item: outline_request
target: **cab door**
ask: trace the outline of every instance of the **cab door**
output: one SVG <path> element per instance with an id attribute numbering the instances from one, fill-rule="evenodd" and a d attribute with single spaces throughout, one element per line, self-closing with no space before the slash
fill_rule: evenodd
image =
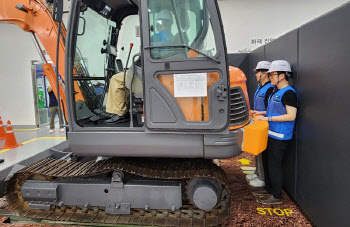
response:
<path id="1" fill-rule="evenodd" d="M 217 1 L 195 0 L 183 0 L 179 1 L 167 0 L 148 0 L 146 1 L 139 1 L 141 13 L 144 96 L 145 108 L 145 120 L 146 126 L 149 130 L 188 131 L 223 131 L 228 128 L 229 110 L 228 95 L 229 87 L 229 77 L 226 59 L 226 49 L 221 22 L 218 13 Z"/>

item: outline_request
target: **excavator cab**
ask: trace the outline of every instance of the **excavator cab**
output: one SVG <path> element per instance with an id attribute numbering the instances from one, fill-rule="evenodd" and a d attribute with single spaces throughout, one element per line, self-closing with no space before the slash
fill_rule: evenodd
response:
<path id="1" fill-rule="evenodd" d="M 244 80 L 240 81 L 244 86 L 237 86 L 234 90 L 229 87 L 232 82 L 227 61 L 227 55 L 222 25 L 216 1 L 196 0 L 161 0 L 131 1 L 127 0 L 109 1 L 76 0 L 72 2 L 66 46 L 66 88 L 70 128 L 68 138 L 74 152 L 83 155 L 95 155 L 98 148 L 101 155 L 112 156 L 163 157 L 175 157 L 188 158 L 195 157 L 208 158 L 231 157 L 241 152 L 240 148 L 241 134 L 240 130 L 230 130 L 230 128 L 243 126 L 248 121 L 248 109 Z M 119 73 L 124 74 L 123 82 L 129 104 L 128 106 L 130 117 L 126 123 L 108 124 L 101 120 L 94 121 L 90 119 L 96 111 L 83 105 L 86 101 L 98 103 L 97 108 L 103 109 L 107 103 L 108 97 L 115 90 L 109 90 L 113 76 Z M 92 89 L 99 84 L 103 91 L 101 95 L 91 97 L 83 101 L 76 97 L 78 88 L 85 81 L 91 81 L 87 89 Z M 182 141 L 182 148 L 176 147 L 177 141 Z M 135 80 L 141 83 L 135 85 Z M 128 139 L 134 140 L 129 144 Z"/>
<path id="2" fill-rule="evenodd" d="M 228 125 L 228 118 L 223 116 L 228 115 L 228 96 L 218 99 L 217 94 L 228 94 L 228 74 L 227 70 L 226 55 L 220 23 L 216 11 L 210 12 L 206 0 L 190 1 L 151 0 L 147 2 L 118 1 L 118 3 L 98 1 L 86 1 L 79 4 L 87 4 L 87 10 L 80 12 L 78 22 L 73 30 L 77 32 L 75 47 L 74 66 L 72 79 L 78 82 L 75 86 L 80 85 L 84 81 L 91 80 L 93 84 L 104 84 L 104 95 L 92 98 L 99 99 L 100 107 L 105 106 L 111 77 L 119 72 L 130 69 L 133 73 L 131 80 L 140 80 L 141 84 L 137 90 L 137 95 L 143 99 L 145 106 L 129 109 L 143 110 L 135 112 L 141 115 L 131 127 L 142 127 L 145 120 L 147 128 L 151 129 L 176 130 L 180 129 L 193 130 L 223 130 Z M 78 127 L 130 127 L 130 123 L 110 125 L 102 123 L 104 121 L 90 122 L 88 114 L 82 114 L 86 109 L 81 107 L 79 100 L 75 100 L 75 117 Z M 212 23 L 217 23 L 218 31 L 214 32 Z M 184 90 L 183 82 L 189 86 Z M 135 64 L 134 60 L 138 60 L 140 64 Z M 212 13 L 217 21 L 211 18 Z M 129 48 L 131 42 L 134 49 Z M 73 93 L 78 89 L 73 87 Z M 124 80 L 131 79 L 124 76 Z M 100 53 L 102 43 L 104 46 Z M 140 55 L 134 58 L 136 54 Z"/>

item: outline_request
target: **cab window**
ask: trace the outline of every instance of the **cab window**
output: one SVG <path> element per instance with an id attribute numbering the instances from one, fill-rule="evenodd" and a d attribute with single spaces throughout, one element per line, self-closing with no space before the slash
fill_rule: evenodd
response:
<path id="1" fill-rule="evenodd" d="M 178 59 L 196 57 L 205 57 L 200 53 L 213 57 L 217 54 L 217 52 L 213 30 L 211 25 L 209 12 L 205 0 L 181 0 L 177 1 L 167 0 L 149 0 L 149 15 L 150 37 L 151 55 L 153 59 Z"/>

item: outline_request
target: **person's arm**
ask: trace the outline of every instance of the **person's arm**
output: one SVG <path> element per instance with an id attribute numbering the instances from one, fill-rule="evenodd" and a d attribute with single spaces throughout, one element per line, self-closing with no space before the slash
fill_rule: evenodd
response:
<path id="1" fill-rule="evenodd" d="M 276 116 L 271 117 L 271 121 L 280 122 L 290 121 L 294 121 L 296 119 L 297 109 L 297 97 L 296 93 L 290 90 L 286 92 L 282 99 L 282 104 L 285 105 L 286 110 L 287 114 Z M 253 119 L 259 120 L 263 120 L 268 121 L 268 117 L 259 116 Z"/>
<path id="2" fill-rule="evenodd" d="M 48 92 L 51 92 L 52 90 L 51 86 L 48 86 L 47 89 Z"/>
<path id="3" fill-rule="evenodd" d="M 297 108 L 290 106 L 286 105 L 286 108 L 287 114 L 282 115 L 278 116 L 275 116 L 271 117 L 271 121 L 278 122 L 294 121 L 296 119 L 297 109 Z M 263 120 L 268 121 L 268 117 L 261 116 L 257 116 L 254 120 Z"/>
<path id="4" fill-rule="evenodd" d="M 265 115 L 266 113 L 266 111 L 251 111 L 251 113 L 250 111 L 251 115 Z"/>

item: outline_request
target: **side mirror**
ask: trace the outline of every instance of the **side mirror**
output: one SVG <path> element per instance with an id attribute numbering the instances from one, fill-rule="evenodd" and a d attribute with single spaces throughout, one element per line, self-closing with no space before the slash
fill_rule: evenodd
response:
<path id="1" fill-rule="evenodd" d="M 61 23 L 62 22 L 63 8 L 63 0 L 54 0 L 53 3 L 53 19 L 57 22 Z"/>

